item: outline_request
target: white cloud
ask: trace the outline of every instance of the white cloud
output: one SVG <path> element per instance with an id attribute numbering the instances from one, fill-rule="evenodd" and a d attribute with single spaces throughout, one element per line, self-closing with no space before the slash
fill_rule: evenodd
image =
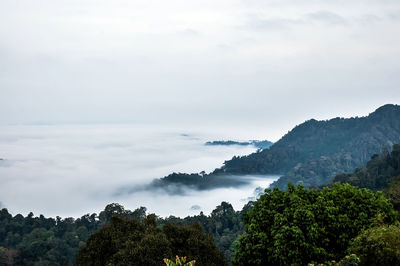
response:
<path id="1" fill-rule="evenodd" d="M 153 199 L 154 192 L 146 192 L 133 194 L 115 195 L 122 188 L 129 188 L 149 183 L 156 178 L 160 178 L 174 172 L 199 172 L 203 170 L 209 172 L 222 165 L 223 161 L 229 159 L 234 155 L 247 154 L 255 151 L 255 147 L 216 147 L 202 145 L 208 140 L 240 137 L 240 133 L 208 131 L 190 129 L 169 128 L 151 125 L 66 125 L 62 126 L 1 126 L 0 141 L 1 160 L 0 165 L 1 184 L 0 189 L 1 200 L 12 213 L 20 212 L 25 213 L 32 211 L 37 214 L 69 216 L 78 216 L 88 212 L 98 211 L 111 202 L 125 202 L 129 208 L 134 209 L 140 206 L 145 206 L 152 210 L 164 215 L 175 211 L 167 195 L 163 196 L 164 208 Z M 185 200 L 183 205 L 178 207 L 180 216 L 185 214 L 184 210 L 189 211 Z M 190 198 L 199 202 L 202 193 L 192 192 Z M 209 209 L 212 204 L 216 205 L 221 202 L 207 202 Z"/>

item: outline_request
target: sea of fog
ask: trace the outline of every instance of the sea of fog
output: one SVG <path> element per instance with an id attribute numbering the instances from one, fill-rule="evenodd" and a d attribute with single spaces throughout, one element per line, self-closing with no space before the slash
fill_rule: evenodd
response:
<path id="1" fill-rule="evenodd" d="M 141 191 L 133 193 L 120 193 L 121 189 L 127 191 L 136 186 L 141 186 L 173 172 L 181 172 L 190 173 L 204 171 L 209 172 L 220 166 L 234 155 L 245 155 L 254 152 L 255 148 L 251 146 L 204 146 L 205 141 L 231 139 L 234 134 L 224 134 L 204 130 L 180 129 L 145 125 L 15 125 L 0 127 L 0 163 L 0 207 L 7 207 L 12 214 L 21 213 L 25 215 L 31 211 L 36 215 L 42 214 L 46 216 L 79 217 L 87 213 L 100 212 L 108 203 L 117 202 L 132 210 L 144 205 L 152 213 L 162 216 L 184 216 L 197 214 L 201 211 L 208 215 L 222 201 L 230 202 L 237 211 L 250 199 L 254 199 L 256 187 L 266 187 L 275 180 L 278 176 L 246 176 L 250 181 L 249 185 L 238 188 L 224 188 L 205 191 L 187 190 L 186 195 L 171 195 L 161 191 Z"/>

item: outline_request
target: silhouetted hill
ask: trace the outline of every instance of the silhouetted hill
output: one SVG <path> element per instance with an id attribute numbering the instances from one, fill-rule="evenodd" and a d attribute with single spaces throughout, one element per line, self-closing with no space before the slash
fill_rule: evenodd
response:
<path id="1" fill-rule="evenodd" d="M 223 187 L 236 187 L 246 185 L 247 181 L 234 175 L 220 175 L 197 173 L 188 174 L 184 173 L 173 173 L 162 178 L 153 180 L 150 184 L 138 190 L 145 189 L 151 190 L 155 188 L 162 188 L 171 194 L 182 194 L 186 193 L 186 187 L 201 190 L 205 190 Z"/>
<path id="2" fill-rule="evenodd" d="M 274 143 L 267 140 L 260 141 L 260 140 L 240 141 L 224 140 L 220 140 L 218 141 L 209 141 L 204 144 L 207 146 L 228 146 L 232 145 L 247 146 L 251 145 L 257 148 L 262 149 L 267 149 Z"/>

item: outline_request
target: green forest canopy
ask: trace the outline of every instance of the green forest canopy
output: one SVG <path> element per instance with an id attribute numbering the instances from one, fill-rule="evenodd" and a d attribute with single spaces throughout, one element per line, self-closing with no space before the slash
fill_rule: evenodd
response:
<path id="1" fill-rule="evenodd" d="M 347 184 L 335 183 L 332 188 L 325 187 L 321 192 L 307 189 L 300 185 L 297 189 L 293 184 L 289 184 L 288 190 L 284 191 L 277 189 L 269 190 L 256 201 L 253 208 L 244 215 L 245 226 L 245 234 L 240 237 L 238 248 L 234 261 L 234 265 L 305 265 L 312 262 L 322 263 L 333 260 L 339 260 L 346 255 L 350 241 L 366 229 L 377 226 L 380 222 L 392 224 L 398 220 L 398 214 L 381 192 L 374 193 L 366 189 L 360 189 Z"/>

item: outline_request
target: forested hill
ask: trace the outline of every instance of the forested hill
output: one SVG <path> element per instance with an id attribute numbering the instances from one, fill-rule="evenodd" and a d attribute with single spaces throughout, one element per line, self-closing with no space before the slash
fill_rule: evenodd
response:
<path id="1" fill-rule="evenodd" d="M 270 174 L 283 175 L 271 185 L 285 190 L 288 182 L 310 186 L 318 186 L 326 184 L 336 173 L 351 172 L 356 168 L 364 166 L 373 154 L 379 153 L 383 147 L 390 149 L 394 143 L 400 143 L 400 105 L 387 104 L 365 117 L 338 118 L 322 121 L 311 119 L 295 127 L 268 149 L 259 150 L 255 153 L 246 156 L 236 157 L 224 162 L 223 167 L 215 169 L 211 174 L 190 174 L 175 173 L 154 181 L 150 184 L 149 188 L 160 187 L 168 188 L 172 185 L 184 185 L 200 189 L 209 189 L 222 186 L 237 186 L 246 183 L 245 178 L 238 179 L 237 175 L 265 175 Z"/>
<path id="2" fill-rule="evenodd" d="M 338 182 L 351 184 L 351 185 L 370 189 L 374 191 L 386 189 L 389 185 L 396 177 L 400 176 L 400 144 L 394 144 L 392 150 L 390 153 L 385 148 L 380 155 L 374 154 L 371 159 L 367 162 L 366 166 L 361 168 L 357 168 L 353 173 L 349 174 L 338 174 L 332 179 L 331 183 Z"/>
<path id="3" fill-rule="evenodd" d="M 322 121 L 311 119 L 299 125 L 294 128 L 268 149 L 242 157 L 234 157 L 224 163 L 223 167 L 215 170 L 212 174 L 283 174 L 283 176 L 272 185 L 284 189 L 289 181 L 307 186 L 326 184 L 336 173 L 345 172 L 352 172 L 354 168 L 363 166 L 373 154 L 379 153 L 384 146 L 390 149 L 393 144 L 400 142 L 400 105 L 387 104 L 379 108 L 374 112 L 365 117 L 343 118 L 338 118 Z"/>

